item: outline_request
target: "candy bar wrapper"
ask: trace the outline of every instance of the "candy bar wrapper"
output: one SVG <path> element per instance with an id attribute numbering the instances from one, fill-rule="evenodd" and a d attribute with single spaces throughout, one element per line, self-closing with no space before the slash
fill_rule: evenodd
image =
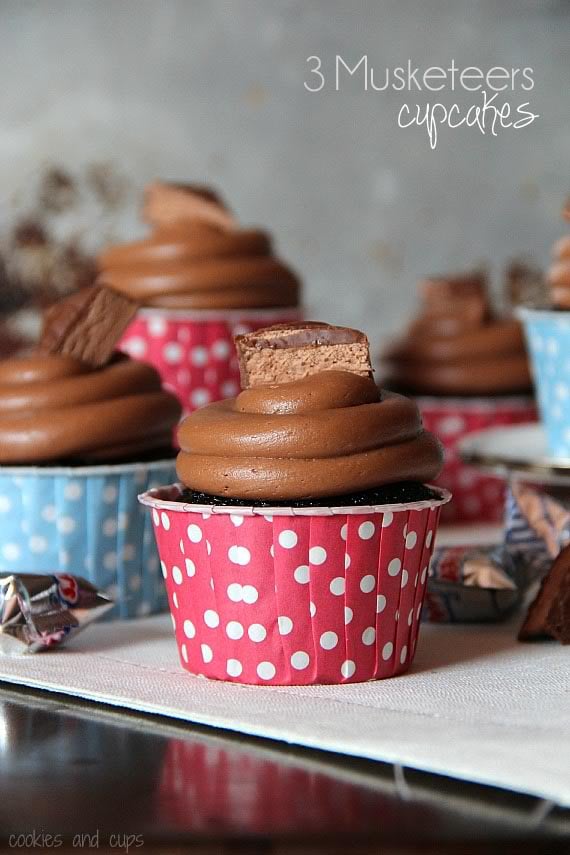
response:
<path id="1" fill-rule="evenodd" d="M 119 347 L 133 358 L 150 363 L 160 372 L 164 386 L 178 396 L 186 414 L 210 402 L 234 396 L 240 391 L 239 368 L 233 339 L 235 335 L 251 332 L 278 323 L 284 323 L 301 320 L 300 311 L 294 308 L 287 309 L 227 311 L 183 311 L 152 309 L 140 310 L 122 338 Z"/>
<path id="2" fill-rule="evenodd" d="M 431 563 L 423 619 L 432 622 L 479 622 L 498 621 L 510 615 L 523 601 L 528 588 L 547 574 L 554 558 L 570 541 L 570 495 L 567 503 L 549 494 L 516 482 L 510 486 L 507 497 L 504 539 L 501 544 L 485 547 L 436 548 Z"/>
<path id="3" fill-rule="evenodd" d="M 537 415 L 533 399 L 526 397 L 515 397 L 479 398 L 452 398 L 420 397 L 416 399 L 426 429 L 438 436 L 444 446 L 445 462 L 443 471 L 435 484 L 451 491 L 453 497 L 451 502 L 442 509 L 442 523 L 459 523 L 476 522 L 499 523 L 503 521 L 505 502 L 505 486 L 502 480 L 480 472 L 462 462 L 457 450 L 458 442 L 470 433 L 493 427 L 536 421 Z"/>
<path id="4" fill-rule="evenodd" d="M 441 490 L 438 499 L 408 504 L 342 508 L 227 508 L 193 505 L 177 501 L 181 489 L 175 485 L 141 495 L 140 501 L 150 507 L 182 666 L 194 674 L 248 684 L 283 685 L 356 682 L 391 677 L 408 670 L 414 657 L 428 570 L 441 506 L 450 496 Z"/>
<path id="5" fill-rule="evenodd" d="M 37 574 L 2 574 L 0 578 L 0 652 L 3 656 L 37 652 L 62 644 L 113 607 L 113 601 L 84 579 L 68 574 L 43 575 Z"/>
<path id="6" fill-rule="evenodd" d="M 544 425 L 549 454 L 556 459 L 570 459 L 570 380 L 570 362 L 563 357 L 570 350 L 570 312 L 520 308 L 518 314 L 523 323 L 528 346 L 541 419 Z"/>
<path id="7" fill-rule="evenodd" d="M 70 573 L 84 576 L 96 587 L 109 593 L 117 604 L 105 619 L 134 617 L 167 610 L 168 606 L 150 521 L 137 501 L 138 492 L 172 480 L 176 471 L 174 459 L 141 463 L 76 467 L 0 467 L 0 573 Z"/>

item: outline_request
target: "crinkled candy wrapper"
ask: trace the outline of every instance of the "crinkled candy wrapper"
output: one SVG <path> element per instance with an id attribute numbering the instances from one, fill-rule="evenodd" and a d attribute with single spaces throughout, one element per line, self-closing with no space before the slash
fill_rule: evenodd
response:
<path id="1" fill-rule="evenodd" d="M 84 579 L 70 574 L 43 575 L 37 574 L 1 574 L 0 579 L 0 654 L 15 655 L 28 652 L 36 652 L 60 645 L 113 607 L 113 601 Z"/>
<path id="2" fill-rule="evenodd" d="M 250 332 L 278 323 L 298 321 L 301 317 L 300 311 L 294 307 L 278 309 L 251 309 L 220 311 L 192 310 L 141 309 L 124 334 L 119 347 L 133 358 L 149 363 L 157 369 L 166 388 L 177 394 L 186 414 L 208 403 L 237 395 L 240 388 L 239 367 L 234 342 L 234 335 Z"/>
<path id="3" fill-rule="evenodd" d="M 194 674 L 242 683 L 274 685 L 357 682 L 394 676 L 409 669 L 415 652 L 428 569 L 441 507 L 450 495 L 440 490 L 438 498 L 409 504 L 342 508 L 268 508 L 200 506 L 179 502 L 180 488 L 176 485 L 144 493 L 139 499 L 150 507 L 182 666 Z"/>
<path id="4" fill-rule="evenodd" d="M 472 546 L 436 549 L 432 559 L 423 619 L 433 622 L 457 622 L 498 621 L 508 616 L 520 605 L 529 586 L 546 575 L 560 550 L 570 543 L 570 495 L 567 503 L 548 494 L 518 483 L 512 483 L 507 496 L 505 528 L 503 542 L 499 545 L 478 548 Z"/>
<path id="5" fill-rule="evenodd" d="M 503 521 L 505 502 L 505 486 L 502 480 L 489 474 L 478 471 L 462 462 L 457 447 L 460 440 L 469 434 L 489 428 L 536 421 L 537 416 L 535 403 L 532 398 L 523 396 L 504 396 L 481 398 L 440 398 L 423 396 L 416 398 L 425 428 L 436 435 L 444 445 L 445 461 L 443 471 L 435 484 L 451 491 L 453 498 L 442 510 L 442 523 L 473 523 L 478 522 L 499 523 Z"/>

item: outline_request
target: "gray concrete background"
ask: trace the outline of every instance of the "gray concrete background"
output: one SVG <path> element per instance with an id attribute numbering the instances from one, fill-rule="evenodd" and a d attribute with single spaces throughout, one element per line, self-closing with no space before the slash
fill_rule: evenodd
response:
<path id="1" fill-rule="evenodd" d="M 211 182 L 220 187 L 244 223 L 265 225 L 274 231 L 281 254 L 303 273 L 311 315 L 366 328 L 375 345 L 403 321 L 413 305 L 415 282 L 422 273 L 444 271 L 488 259 L 496 273 L 507 258 L 526 252 L 545 264 L 553 240 L 563 231 L 559 209 L 569 189 L 570 6 L 562 0 L 422 0 L 153 0 L 0 0 L 0 198 L 6 202 L 13 190 L 27 186 L 40 164 L 55 160 L 76 169 L 87 161 L 110 159 L 139 187 L 152 177 Z M 329 70 L 337 53 L 353 64 L 364 52 L 378 71 L 412 60 L 418 66 L 447 65 L 453 57 L 458 65 L 533 67 L 536 87 L 529 93 L 506 94 L 512 105 L 529 99 L 539 119 L 526 129 L 505 131 L 495 138 L 470 129 L 442 130 L 436 151 L 430 151 L 424 129 L 399 130 L 395 117 L 401 103 L 427 99 L 402 93 L 365 93 L 353 79 L 342 93 L 310 94 L 303 88 L 307 56 L 318 53 Z M 480 97 L 442 93 L 430 98 L 468 106 Z M 131 232 L 134 221 L 126 216 L 119 230 Z"/>

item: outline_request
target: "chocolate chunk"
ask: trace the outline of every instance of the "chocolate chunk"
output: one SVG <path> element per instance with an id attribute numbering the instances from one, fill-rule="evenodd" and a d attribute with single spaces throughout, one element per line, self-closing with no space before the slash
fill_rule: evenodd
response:
<path id="1" fill-rule="evenodd" d="M 526 618 L 519 632 L 518 640 L 530 640 L 547 637 L 554 638 L 564 644 L 570 644 L 570 546 L 566 546 L 560 553 L 554 562 L 548 574 L 543 581 L 539 593 L 529 608 Z"/>
<path id="2" fill-rule="evenodd" d="M 45 352 L 70 356 L 96 368 L 108 362 L 120 338 L 137 311 L 138 305 L 120 294 L 100 286 L 89 286 L 56 303 L 46 311 L 38 349 Z"/>
<path id="3" fill-rule="evenodd" d="M 303 322 L 295 324 L 280 324 L 252 333 L 237 336 L 235 340 L 239 359 L 242 387 L 246 388 L 293 381 L 319 372 L 331 370 L 347 371 L 365 377 L 372 376 L 368 338 L 362 333 L 353 329 L 335 326 L 319 322 Z"/>

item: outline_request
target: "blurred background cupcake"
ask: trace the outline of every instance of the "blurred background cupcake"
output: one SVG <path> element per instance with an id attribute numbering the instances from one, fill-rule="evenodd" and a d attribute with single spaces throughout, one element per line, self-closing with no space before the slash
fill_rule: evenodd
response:
<path id="1" fill-rule="evenodd" d="M 524 325 L 532 361 L 533 373 L 541 419 L 544 425 L 549 453 L 557 459 L 570 460 L 570 234 L 556 241 L 553 251 L 553 261 L 548 272 L 549 295 L 542 305 L 525 305 L 519 313 Z M 570 223 L 570 201 L 563 210 L 564 219 Z"/>
<path id="2" fill-rule="evenodd" d="M 142 215 L 152 230 L 146 239 L 110 247 L 99 257 L 100 283 L 137 301 L 142 307 L 124 337 L 121 347 L 134 358 L 150 362 L 160 373 L 165 385 L 177 394 L 185 410 L 190 411 L 209 402 L 233 395 L 239 389 L 239 374 L 233 346 L 233 336 L 275 323 L 294 320 L 299 316 L 300 283 L 295 273 L 274 254 L 270 236 L 261 229 L 242 229 L 220 198 L 208 188 L 158 182 L 148 186 Z"/>
<path id="3" fill-rule="evenodd" d="M 481 474 L 461 462 L 456 449 L 457 443 L 468 433 L 488 428 L 531 421 L 536 418 L 530 371 L 521 324 L 507 312 L 498 312 L 491 304 L 487 276 L 481 270 L 453 276 L 430 277 L 419 283 L 420 311 L 403 335 L 387 346 L 382 354 L 384 386 L 415 396 L 425 425 L 441 439 L 445 448 L 445 467 L 437 483 L 453 492 L 453 500 L 441 513 L 445 522 L 500 522 L 504 511 L 504 487 L 498 479 Z M 532 268 L 516 263 L 507 272 L 507 282 L 510 299 L 515 301 L 539 287 L 541 275 Z"/>
<path id="4" fill-rule="evenodd" d="M 160 377 L 153 368 L 119 354 L 97 370 L 72 357 L 38 351 L 0 361 L 0 572 L 68 573 L 83 576 L 111 594 L 118 603 L 111 616 L 128 617 L 162 610 L 166 604 L 151 528 L 137 503 L 137 494 L 175 476 L 171 435 L 182 409 L 175 397 L 161 389 Z"/>

